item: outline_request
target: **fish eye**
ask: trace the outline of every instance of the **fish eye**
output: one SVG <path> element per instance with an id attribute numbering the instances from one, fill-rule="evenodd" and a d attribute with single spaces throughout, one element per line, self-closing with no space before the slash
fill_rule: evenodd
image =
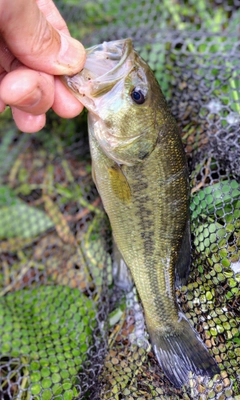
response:
<path id="1" fill-rule="evenodd" d="M 145 97 L 141 90 L 140 89 L 134 88 L 132 92 L 131 93 L 131 97 L 133 101 L 137 104 L 143 104 L 145 101 Z"/>

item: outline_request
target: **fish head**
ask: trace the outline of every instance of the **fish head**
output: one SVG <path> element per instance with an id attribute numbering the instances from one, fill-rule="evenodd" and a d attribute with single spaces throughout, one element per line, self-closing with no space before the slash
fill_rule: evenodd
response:
<path id="1" fill-rule="evenodd" d="M 89 111 L 89 119 L 90 131 L 95 137 L 105 154 L 120 164 L 132 165 L 137 162 L 141 162 L 152 152 L 156 145 L 158 137 L 158 131 L 157 127 L 158 121 L 156 114 L 160 107 L 160 100 L 165 102 L 161 91 L 152 71 L 144 60 L 138 54 L 133 47 L 131 39 L 124 39 L 100 44 L 87 49 L 87 56 L 85 66 L 81 72 L 71 77 L 64 76 L 65 83 L 71 91 Z"/>

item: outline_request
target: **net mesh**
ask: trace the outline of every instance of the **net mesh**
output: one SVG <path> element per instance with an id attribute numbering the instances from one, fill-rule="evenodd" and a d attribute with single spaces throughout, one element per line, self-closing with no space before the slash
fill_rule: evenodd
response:
<path id="1" fill-rule="evenodd" d="M 137 50 L 153 69 L 181 129 L 189 165 L 191 190 L 192 263 L 188 284 L 175 291 L 179 304 L 186 316 L 197 331 L 220 366 L 221 374 L 210 380 L 190 378 L 189 385 L 177 390 L 168 381 L 160 368 L 152 351 L 145 325 L 143 310 L 135 288 L 129 283 L 129 290 L 121 290 L 121 283 L 126 277 L 117 275 L 116 267 L 121 261 L 114 252 L 110 227 L 91 177 L 91 164 L 87 136 L 86 113 L 71 121 L 66 121 L 49 112 L 47 125 L 42 132 L 32 135 L 19 133 L 12 122 L 9 109 L 1 115 L 0 150 L 0 399 L 89 399 L 94 400 L 117 399 L 240 399 L 239 283 L 240 279 L 239 232 L 240 199 L 239 176 L 240 69 L 239 65 L 240 41 L 239 35 L 240 4 L 238 0 L 216 1 L 144 1 L 126 0 L 90 1 L 60 0 L 55 2 L 67 22 L 72 34 L 87 46 L 110 40 L 131 37 Z"/>

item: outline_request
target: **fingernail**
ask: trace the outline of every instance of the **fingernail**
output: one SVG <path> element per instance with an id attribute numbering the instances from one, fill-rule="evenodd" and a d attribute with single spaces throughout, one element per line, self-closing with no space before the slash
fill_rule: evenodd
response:
<path id="1" fill-rule="evenodd" d="M 64 34 L 60 33 L 61 43 L 61 49 L 59 55 L 58 60 L 61 65 L 65 70 L 64 73 L 67 74 L 73 74 L 79 72 L 82 68 L 85 62 L 86 54 L 85 50 L 82 44 L 78 41 Z"/>

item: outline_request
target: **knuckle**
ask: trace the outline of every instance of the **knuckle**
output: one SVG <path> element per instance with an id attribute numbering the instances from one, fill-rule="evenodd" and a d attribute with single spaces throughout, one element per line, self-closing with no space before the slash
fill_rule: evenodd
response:
<path id="1" fill-rule="evenodd" d="M 34 35 L 32 39 L 31 52 L 33 56 L 35 56 L 52 53 L 57 41 L 58 42 L 60 47 L 60 38 L 58 34 L 44 18 L 42 18 L 37 29 L 37 31 Z"/>

